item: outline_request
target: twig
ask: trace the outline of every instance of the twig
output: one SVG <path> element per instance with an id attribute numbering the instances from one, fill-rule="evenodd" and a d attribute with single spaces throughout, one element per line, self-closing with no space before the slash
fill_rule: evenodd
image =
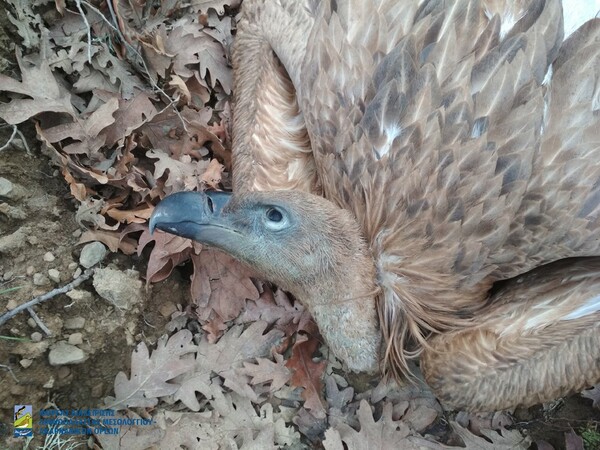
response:
<path id="1" fill-rule="evenodd" d="M 152 77 L 144 58 L 140 52 L 132 45 L 128 41 L 119 28 L 109 21 L 99 9 L 85 0 L 77 0 L 86 5 L 91 10 L 98 14 L 105 23 L 118 34 L 125 46 L 139 58 L 149 81 L 153 89 L 161 94 L 169 100 L 169 104 L 166 106 L 171 106 L 176 114 L 179 118 L 186 133 L 189 133 L 185 120 L 177 108 L 177 101 L 167 94 L 157 83 Z M 117 19 L 110 1 L 108 1 L 107 4 L 111 13 L 113 20 L 117 21 Z"/>
<path id="2" fill-rule="evenodd" d="M 81 0 L 76 0 L 76 5 L 79 12 L 82 18 L 85 23 L 87 31 L 87 43 L 88 43 L 87 47 L 88 63 L 91 64 L 92 62 L 92 57 L 91 48 L 92 44 L 91 31 L 91 27 L 89 23 L 81 5 Z"/>
<path id="3" fill-rule="evenodd" d="M 27 309 L 33 319 L 36 323 L 39 328 L 49 337 L 53 335 L 52 334 L 51 332 L 33 309 L 33 308 L 29 307 Z"/>
<path id="4" fill-rule="evenodd" d="M 11 375 L 15 382 L 19 383 L 19 381 L 10 367 L 6 365 L 0 364 L 0 368 L 7 370 Z"/>
<path id="5" fill-rule="evenodd" d="M 27 154 L 31 156 L 31 152 L 26 140 L 24 136 L 21 131 L 20 131 L 16 125 L 12 124 L 13 129 L 12 134 L 7 142 L 1 147 L 0 146 L 0 151 L 1 151 L 5 149 L 10 145 L 14 138 L 17 133 L 20 137 L 26 150 Z"/>
<path id="6" fill-rule="evenodd" d="M 0 326 L 1 326 L 13 317 L 20 312 L 38 304 L 48 300 L 58 295 L 66 293 L 75 288 L 91 277 L 95 271 L 94 267 L 86 270 L 81 276 L 61 288 L 57 288 L 43 295 L 36 297 L 28 302 L 18 306 L 4 315 L 0 316 Z"/>

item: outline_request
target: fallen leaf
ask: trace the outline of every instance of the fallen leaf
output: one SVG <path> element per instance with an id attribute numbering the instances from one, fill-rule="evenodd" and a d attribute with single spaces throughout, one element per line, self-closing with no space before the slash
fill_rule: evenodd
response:
<path id="1" fill-rule="evenodd" d="M 286 366 L 294 372 L 290 382 L 294 386 L 303 388 L 302 396 L 305 401 L 304 407 L 309 410 L 315 417 L 320 418 L 325 417 L 325 410 L 324 403 L 321 397 L 323 388 L 322 377 L 327 364 L 325 361 L 317 362 L 313 361 L 312 356 L 320 344 L 316 338 L 312 337 L 308 338 L 301 336 L 292 349 L 292 357 L 286 362 Z"/>
<path id="2" fill-rule="evenodd" d="M 131 376 L 129 380 L 124 372 L 119 372 L 114 382 L 115 397 L 107 397 L 104 401 L 106 408 L 118 410 L 133 407 L 152 407 L 158 403 L 158 397 L 170 395 L 176 392 L 180 386 L 171 381 L 179 375 L 188 372 L 194 365 L 193 359 L 183 358 L 183 356 L 196 351 L 196 347 L 192 342 L 192 333 L 187 330 L 182 330 L 169 338 L 165 335 L 160 338 L 154 351 L 150 355 L 147 347 L 143 342 L 138 345 L 132 355 L 131 366 Z"/>

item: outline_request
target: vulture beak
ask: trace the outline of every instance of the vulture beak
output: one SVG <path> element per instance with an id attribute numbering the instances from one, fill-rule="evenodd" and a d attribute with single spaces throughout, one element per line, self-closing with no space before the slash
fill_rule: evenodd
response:
<path id="1" fill-rule="evenodd" d="M 223 214 L 224 209 L 232 197 L 231 193 L 212 191 L 214 192 L 179 192 L 166 197 L 155 207 L 149 222 L 150 233 L 157 229 L 200 242 L 208 244 L 227 250 L 231 250 L 232 239 L 239 240 L 240 234 L 233 225 L 230 214 Z"/>

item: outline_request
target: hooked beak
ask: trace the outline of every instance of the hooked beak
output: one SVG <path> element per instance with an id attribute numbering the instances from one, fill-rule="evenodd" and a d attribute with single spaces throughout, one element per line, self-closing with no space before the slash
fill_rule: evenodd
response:
<path id="1" fill-rule="evenodd" d="M 241 233 L 234 228 L 229 215 L 223 215 L 223 210 L 232 197 L 231 193 L 212 191 L 214 192 L 177 192 L 166 197 L 155 207 L 149 222 L 150 233 L 157 229 L 227 250 L 231 245 L 232 238 L 239 238 Z"/>

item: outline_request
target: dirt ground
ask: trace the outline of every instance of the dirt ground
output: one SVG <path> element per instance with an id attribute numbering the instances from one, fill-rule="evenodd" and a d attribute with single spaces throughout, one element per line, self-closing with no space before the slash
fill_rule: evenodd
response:
<path id="1" fill-rule="evenodd" d="M 97 407 L 104 397 L 113 393 L 113 382 L 118 371 L 127 372 L 132 350 L 142 340 L 151 346 L 165 331 L 169 310 L 164 308 L 165 298 L 172 304 L 186 304 L 188 296 L 187 276 L 184 269 L 173 274 L 169 279 L 146 290 L 143 302 L 130 310 L 119 310 L 98 296 L 90 281 L 83 283 L 75 296 L 60 295 L 34 308 L 36 313 L 51 332 L 51 336 L 45 335 L 27 312 L 20 313 L 0 328 L 0 448 L 21 448 L 23 442 L 11 438 L 13 405 L 32 403 L 34 411 L 50 404 L 63 408 Z M 4 197 L 0 190 L 0 315 L 22 303 L 71 281 L 77 269 L 82 245 L 77 243 L 83 230 L 75 222 L 75 204 L 70 195 L 68 187 L 56 169 L 41 152 L 35 138 L 33 126 L 21 127 L 30 148 L 30 154 L 18 138 L 0 153 L 0 177 L 12 182 L 12 191 Z M 596 430 L 600 423 L 600 411 L 592 409 L 590 401 L 578 395 L 555 403 L 549 410 L 538 407 L 515 412 L 516 426 L 536 439 L 548 440 L 556 449 L 565 448 L 563 434 L 572 428 L 579 434 L 584 429 Z M 49 351 L 58 341 L 76 342 L 87 358 L 81 364 L 51 366 L 48 357 Z M 133 269 L 145 274 L 145 259 L 110 253 L 101 264 L 122 270 Z M 0 36 L 0 70 L 14 76 L 13 49 L 10 44 L 17 41 L 9 33 Z M 0 131 L 0 147 L 10 138 L 12 129 L 3 127 Z M 29 448 L 42 447 L 42 441 L 38 435 Z M 2 29 L 7 30 L 4 14 Z M 587 448 L 600 448 L 588 443 Z M 19 288 L 7 293 L 9 288 Z"/>

